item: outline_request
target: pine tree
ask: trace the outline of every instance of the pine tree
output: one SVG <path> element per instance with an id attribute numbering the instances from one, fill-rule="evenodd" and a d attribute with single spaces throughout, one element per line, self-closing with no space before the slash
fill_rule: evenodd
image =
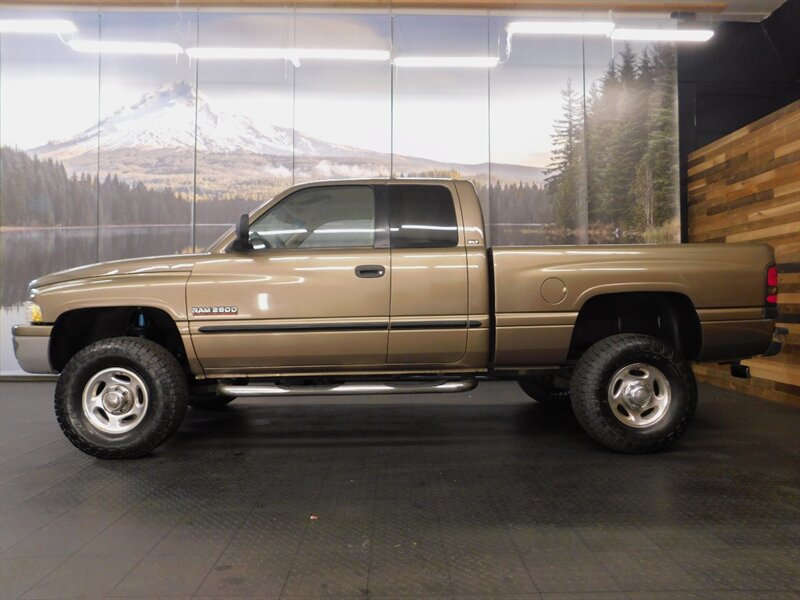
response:
<path id="1" fill-rule="evenodd" d="M 674 51 L 670 46 L 660 44 L 652 47 L 652 78 L 650 82 L 646 118 L 647 137 L 643 154 L 638 165 L 633 186 L 635 193 L 635 203 L 638 209 L 637 223 L 646 232 L 662 226 L 676 216 L 678 199 L 677 178 L 677 118 Z"/>
<path id="2" fill-rule="evenodd" d="M 572 86 L 572 81 L 568 78 L 566 86 L 561 92 L 563 116 L 554 122 L 554 132 L 551 136 L 553 147 L 550 163 L 545 171 L 545 179 L 548 190 L 553 200 L 556 222 L 562 227 L 572 231 L 576 226 L 577 214 L 577 204 L 580 198 L 583 176 L 582 140 L 583 122 L 583 113 L 582 98 Z"/>
<path id="3" fill-rule="evenodd" d="M 637 79 L 635 54 L 630 45 L 626 44 L 620 54 L 621 63 L 616 111 L 612 132 L 609 139 L 609 160 L 607 165 L 606 178 L 607 193 L 603 199 L 602 208 L 608 222 L 624 231 L 630 228 L 634 219 L 632 208 L 634 200 L 631 184 L 634 179 L 637 164 L 641 156 L 646 136 L 642 104 L 642 92 Z"/>
<path id="4" fill-rule="evenodd" d="M 585 132 L 587 147 L 587 176 L 588 184 L 587 197 L 590 223 L 608 222 L 608 215 L 605 211 L 607 206 L 613 202 L 613 169 L 614 157 L 611 142 L 614 138 L 618 120 L 619 98 L 621 87 L 616 62 L 612 59 L 598 85 L 593 85 L 587 105 L 587 123 Z"/>

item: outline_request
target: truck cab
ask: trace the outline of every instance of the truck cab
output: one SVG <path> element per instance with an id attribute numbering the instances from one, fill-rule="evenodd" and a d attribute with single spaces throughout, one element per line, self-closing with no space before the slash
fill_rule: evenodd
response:
<path id="1" fill-rule="evenodd" d="M 246 250 L 234 250 L 234 235 L 227 235 L 210 249 L 216 260 L 197 262 L 186 285 L 189 330 L 199 362 L 206 375 L 225 377 L 258 373 L 365 371 L 373 372 L 486 371 L 489 348 L 489 283 L 483 221 L 471 184 L 449 180 L 378 180 L 330 182 L 297 186 L 250 216 Z"/>

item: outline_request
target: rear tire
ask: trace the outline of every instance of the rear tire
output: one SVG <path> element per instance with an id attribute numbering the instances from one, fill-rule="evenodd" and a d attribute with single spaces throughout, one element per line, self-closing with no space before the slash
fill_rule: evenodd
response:
<path id="1" fill-rule="evenodd" d="M 212 394 L 191 394 L 188 403 L 194 409 L 210 411 L 218 411 L 223 409 L 235 399 L 235 397 L 223 396 Z"/>
<path id="2" fill-rule="evenodd" d="M 57 383 L 55 395 L 55 410 L 60 427 L 72 444 L 85 453 L 101 459 L 129 459 L 143 457 L 164 442 L 180 426 L 185 414 L 188 397 L 188 388 L 184 372 L 175 357 L 161 346 L 147 339 L 128 337 L 119 337 L 98 341 L 81 350 L 67 363 Z"/>
<path id="3" fill-rule="evenodd" d="M 558 407 L 569 406 L 570 400 L 570 389 L 558 387 L 552 382 L 551 377 L 544 376 L 534 378 L 532 377 L 518 380 L 520 388 L 531 398 L 542 405 Z"/>
<path id="4" fill-rule="evenodd" d="M 573 411 L 582 427 L 597 441 L 614 451 L 626 453 L 658 452 L 672 445 L 685 433 L 695 413 L 697 402 L 697 391 L 695 379 L 688 361 L 674 348 L 658 338 L 636 334 L 621 334 L 608 337 L 594 344 L 579 360 L 572 381 L 571 390 Z"/>

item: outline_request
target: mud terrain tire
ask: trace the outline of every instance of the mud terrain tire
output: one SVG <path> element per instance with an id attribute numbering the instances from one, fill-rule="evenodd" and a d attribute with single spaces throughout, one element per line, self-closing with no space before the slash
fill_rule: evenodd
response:
<path id="1" fill-rule="evenodd" d="M 595 440 L 615 451 L 625 453 L 645 453 L 662 451 L 676 442 L 686 431 L 695 413 L 697 402 L 697 389 L 695 379 L 688 361 L 674 348 L 658 338 L 637 334 L 619 334 L 601 340 L 588 349 L 577 364 L 571 385 L 571 392 L 573 412 L 581 425 Z"/>
<path id="2" fill-rule="evenodd" d="M 145 456 L 169 438 L 180 425 L 185 415 L 188 399 L 188 388 L 185 374 L 175 357 L 161 346 L 147 339 L 130 337 L 102 339 L 82 349 L 67 363 L 57 383 L 54 402 L 59 425 L 70 442 L 86 454 L 103 459 L 131 459 Z"/>

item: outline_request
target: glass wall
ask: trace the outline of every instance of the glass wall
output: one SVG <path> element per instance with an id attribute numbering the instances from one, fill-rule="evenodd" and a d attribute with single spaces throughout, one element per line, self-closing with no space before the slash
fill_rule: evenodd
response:
<path id="1" fill-rule="evenodd" d="M 504 34 L 514 18 L 494 17 L 491 24 L 492 38 L 499 41 L 498 53 L 503 61 L 490 72 L 492 209 L 492 242 L 499 245 L 581 243 L 586 241 L 586 165 L 581 156 L 580 140 L 582 136 L 584 85 L 583 37 L 579 36 L 534 36 L 516 35 L 510 39 Z"/>
<path id="2" fill-rule="evenodd" d="M 191 226 L 194 183 L 195 122 L 196 118 L 195 65 L 177 53 L 150 54 L 133 47 L 132 52 L 98 54 L 100 78 L 99 95 L 99 125 L 97 129 L 99 185 L 100 260 L 187 251 L 192 249 Z M 123 42 L 173 44 L 179 49 L 194 44 L 197 38 L 196 13 L 166 12 L 104 12 L 99 15 L 101 44 Z M 87 130 L 78 135 L 91 138 L 95 131 Z"/>
<path id="3" fill-rule="evenodd" d="M 233 223 L 240 212 L 249 211 L 289 185 L 314 179 L 427 175 L 468 177 L 477 186 L 494 245 L 524 244 L 659 242 L 679 240 L 677 119 L 674 46 L 663 44 L 620 44 L 605 37 L 508 35 L 510 22 L 538 17 L 462 14 L 270 10 L 244 12 L 189 9 L 118 11 L 8 8 L 0 8 L 3 22 L 24 19 L 62 23 L 59 32 L 0 33 L 0 224 L 2 311 L 0 373 L 18 372 L 11 350 L 10 325 L 22 320 L 27 281 L 41 274 L 94 261 L 202 249 Z"/>
<path id="4" fill-rule="evenodd" d="M 292 16 L 285 13 L 232 13 L 210 12 L 199 14 L 199 39 L 190 46 L 210 49 L 210 57 L 193 59 L 197 69 L 198 99 L 196 125 L 196 193 L 195 246 L 200 249 L 208 245 L 229 227 L 241 213 L 250 211 L 293 182 L 294 67 L 291 62 L 278 58 L 267 60 L 248 59 L 236 60 L 222 58 L 223 54 L 214 54 L 214 49 L 233 47 L 291 47 L 294 26 Z"/>
<path id="5" fill-rule="evenodd" d="M 11 326 L 25 319 L 23 304 L 29 281 L 39 275 L 97 261 L 98 251 L 97 204 L 97 141 L 99 68 L 97 56 L 75 52 L 54 34 L 0 34 L 0 374 L 19 373 L 12 347 Z M 97 41 L 99 34 L 99 21 L 96 12 L 59 11 L 46 11 L 47 18 L 71 22 L 88 39 Z M 0 7 L 0 19 L 23 19 L 44 13 Z M 69 145 L 78 168 L 64 164 L 62 152 Z M 93 129 L 94 135 L 76 137 L 76 133 Z"/>
<path id="6" fill-rule="evenodd" d="M 491 218 L 488 200 L 489 156 L 489 68 L 482 66 L 455 66 L 435 63 L 437 57 L 487 58 L 495 53 L 489 46 L 489 20 L 486 16 L 434 15 L 398 15 L 394 17 L 393 45 L 396 56 L 423 59 L 419 64 L 407 66 L 399 60 L 394 68 L 393 137 L 393 172 L 395 176 L 455 176 L 472 180 L 481 197 L 485 215 Z"/>
<path id="7" fill-rule="evenodd" d="M 674 45 L 662 43 L 622 42 L 595 39 L 585 44 L 586 80 L 584 142 L 588 177 L 587 202 L 590 243 L 663 243 L 680 241 L 677 94 L 677 69 Z"/>
<path id="8" fill-rule="evenodd" d="M 388 53 L 391 47 L 390 18 L 385 14 L 351 14 L 333 15 L 300 13 L 296 15 L 294 46 L 308 52 L 309 58 L 298 58 L 295 69 L 294 114 L 294 179 L 296 183 L 317 179 L 368 177 L 388 177 L 390 173 L 391 137 L 391 72 L 388 60 L 333 59 L 325 57 L 325 53 L 352 52 L 368 57 L 373 53 Z"/>

